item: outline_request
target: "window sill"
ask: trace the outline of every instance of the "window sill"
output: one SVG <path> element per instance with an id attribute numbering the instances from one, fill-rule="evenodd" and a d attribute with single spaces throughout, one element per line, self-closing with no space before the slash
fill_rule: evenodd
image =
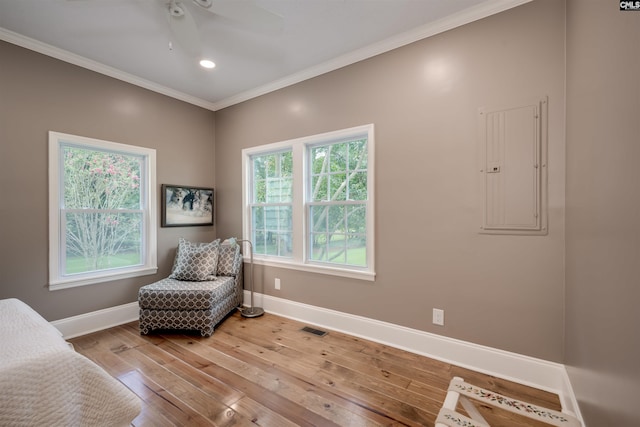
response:
<path id="1" fill-rule="evenodd" d="M 371 271 L 355 269 L 335 267 L 315 264 L 305 264 L 292 261 L 286 261 L 271 259 L 260 258 L 256 259 L 254 256 L 254 264 L 287 269 L 330 275 L 343 277 L 367 281 L 375 281 L 376 273 Z M 248 262 L 249 260 L 245 258 L 244 261 Z"/>
<path id="2" fill-rule="evenodd" d="M 143 267 L 133 270 L 104 273 L 90 276 L 85 275 L 73 277 L 68 277 L 56 280 L 51 280 L 49 284 L 49 290 L 52 291 L 81 286 L 89 285 L 128 278 L 149 275 L 156 274 L 158 269 L 155 267 Z"/>

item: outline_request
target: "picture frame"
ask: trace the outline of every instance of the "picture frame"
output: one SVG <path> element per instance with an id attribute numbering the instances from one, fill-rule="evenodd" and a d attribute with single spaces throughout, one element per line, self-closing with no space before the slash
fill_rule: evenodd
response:
<path id="1" fill-rule="evenodd" d="M 213 226 L 214 194 L 214 189 L 212 188 L 182 185 L 162 184 L 161 189 L 161 227 Z"/>

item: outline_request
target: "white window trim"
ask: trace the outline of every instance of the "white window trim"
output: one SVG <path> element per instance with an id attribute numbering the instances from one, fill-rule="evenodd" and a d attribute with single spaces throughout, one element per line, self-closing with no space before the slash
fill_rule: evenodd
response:
<path id="1" fill-rule="evenodd" d="M 50 131 L 49 136 L 49 290 L 57 290 L 146 275 L 155 274 L 157 270 L 157 212 L 156 179 L 156 150 L 68 134 Z M 61 195 L 60 170 L 60 148 L 62 143 L 71 143 L 104 150 L 117 151 L 144 156 L 146 160 L 144 170 L 146 179 L 148 183 L 148 190 L 143 195 L 144 201 L 147 206 L 145 218 L 146 227 L 143 231 L 146 241 L 143 265 L 68 276 L 62 276 L 60 250 L 60 199 Z"/>
<path id="2" fill-rule="evenodd" d="M 243 239 L 249 239 L 251 235 L 250 208 L 251 196 L 248 185 L 251 181 L 252 168 L 251 163 L 251 156 L 265 154 L 290 148 L 293 156 L 293 223 L 292 258 L 285 258 L 254 254 L 254 263 L 262 265 L 338 276 L 370 281 L 375 281 L 375 201 L 374 124 L 368 124 L 346 129 L 243 149 L 242 154 L 243 222 Z M 307 175 L 305 156 L 306 148 L 316 145 L 350 140 L 366 136 L 368 145 L 367 186 L 368 193 L 367 202 L 367 267 L 360 268 L 352 266 L 330 265 L 323 263 L 307 261 L 307 249 L 306 240 L 309 233 L 305 200 L 305 190 L 304 179 Z"/>

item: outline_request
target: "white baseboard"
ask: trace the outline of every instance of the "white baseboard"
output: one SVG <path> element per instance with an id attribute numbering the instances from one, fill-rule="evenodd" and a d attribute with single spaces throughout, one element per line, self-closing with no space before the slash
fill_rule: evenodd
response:
<path id="1" fill-rule="evenodd" d="M 133 321 L 138 320 L 139 316 L 139 307 L 137 301 L 127 304 L 100 310 L 50 322 L 55 327 L 62 333 L 64 338 L 68 339 L 116 326 Z"/>
<path id="2" fill-rule="evenodd" d="M 564 365 L 446 337 L 377 320 L 296 302 L 267 295 L 254 293 L 254 303 L 270 313 L 388 345 L 476 371 L 558 394 L 564 411 L 577 417 L 584 425 L 570 381 Z M 51 322 L 67 339 L 87 334 L 137 320 L 139 316 L 138 302 L 118 306 Z M 250 294 L 245 290 L 244 295 L 245 305 L 250 305 Z"/>
<path id="3" fill-rule="evenodd" d="M 557 363 L 518 354 L 442 336 L 381 321 L 296 302 L 267 295 L 254 293 L 254 304 L 263 308 L 267 312 L 388 345 L 448 363 L 558 394 L 563 410 L 577 417 L 584 424 L 564 365 Z M 244 297 L 245 305 L 250 305 L 250 293 L 245 290 Z"/>

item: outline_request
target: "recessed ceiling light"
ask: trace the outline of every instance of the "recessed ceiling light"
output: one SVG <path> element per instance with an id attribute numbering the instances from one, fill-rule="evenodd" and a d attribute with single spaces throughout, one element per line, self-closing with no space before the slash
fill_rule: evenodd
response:
<path id="1" fill-rule="evenodd" d="M 200 65 L 205 68 L 209 69 L 213 69 L 216 65 L 213 61 L 205 59 L 204 59 L 200 61 Z"/>

